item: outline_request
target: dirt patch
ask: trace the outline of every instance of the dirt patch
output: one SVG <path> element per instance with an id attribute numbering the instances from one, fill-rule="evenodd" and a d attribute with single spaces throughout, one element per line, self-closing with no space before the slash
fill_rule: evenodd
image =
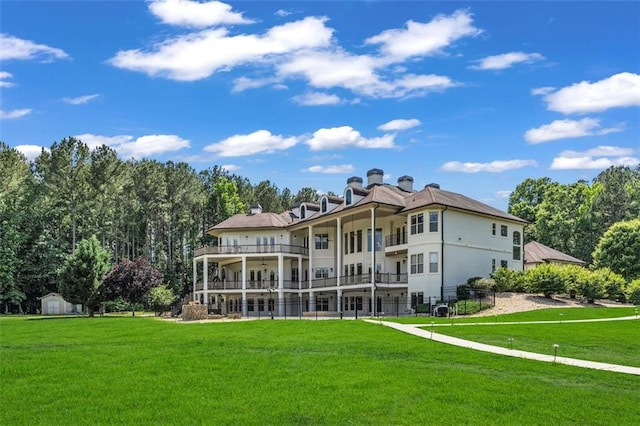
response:
<path id="1" fill-rule="evenodd" d="M 599 301 L 594 304 L 583 303 L 579 300 L 561 296 L 555 296 L 552 298 L 546 298 L 542 295 L 518 293 L 496 293 L 496 301 L 495 306 L 470 316 L 476 317 L 498 315 L 539 309 L 556 308 L 605 307 L 619 307 L 623 305 L 610 301 Z"/>

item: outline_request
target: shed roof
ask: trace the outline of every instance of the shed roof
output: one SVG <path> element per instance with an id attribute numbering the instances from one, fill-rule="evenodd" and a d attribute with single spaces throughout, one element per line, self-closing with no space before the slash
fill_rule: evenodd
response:
<path id="1" fill-rule="evenodd" d="M 535 241 L 532 241 L 524 245 L 525 254 L 524 252 L 524 260 L 525 264 L 533 264 L 551 262 L 557 262 L 570 263 L 582 265 L 586 264 L 586 262 L 566 254 L 540 243 Z"/>

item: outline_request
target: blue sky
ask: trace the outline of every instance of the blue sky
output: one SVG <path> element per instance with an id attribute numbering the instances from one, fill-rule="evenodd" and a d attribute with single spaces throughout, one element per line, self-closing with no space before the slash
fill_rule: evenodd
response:
<path id="1" fill-rule="evenodd" d="M 382 168 L 389 184 L 402 175 L 413 175 L 417 189 L 432 182 L 506 210 L 508 193 L 525 178 L 547 176 L 564 184 L 591 178 L 610 165 L 640 163 L 640 2 L 415 2 L 339 1 L 301 2 L 247 1 L 222 3 L 181 0 L 135 1 L 0 1 L 0 139 L 34 159 L 40 149 L 71 135 L 92 146 L 108 144 L 126 158 L 186 161 L 198 170 L 218 164 L 257 183 L 267 178 L 279 187 L 295 191 L 305 186 L 341 193 L 349 176 L 362 176 L 371 168 Z"/>

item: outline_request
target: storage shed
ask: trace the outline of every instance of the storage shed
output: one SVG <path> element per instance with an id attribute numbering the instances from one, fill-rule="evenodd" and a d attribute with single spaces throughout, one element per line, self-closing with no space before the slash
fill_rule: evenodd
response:
<path id="1" fill-rule="evenodd" d="M 82 304 L 73 304 L 66 301 L 64 299 L 59 293 L 50 293 L 40 298 L 41 302 L 41 311 L 43 315 L 77 314 L 82 313 Z"/>

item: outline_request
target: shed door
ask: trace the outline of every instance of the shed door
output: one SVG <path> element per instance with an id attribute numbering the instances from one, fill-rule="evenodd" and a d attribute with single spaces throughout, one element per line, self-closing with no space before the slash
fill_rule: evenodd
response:
<path id="1" fill-rule="evenodd" d="M 60 305 L 59 301 L 48 301 L 47 304 L 47 310 L 48 314 L 60 314 Z"/>

